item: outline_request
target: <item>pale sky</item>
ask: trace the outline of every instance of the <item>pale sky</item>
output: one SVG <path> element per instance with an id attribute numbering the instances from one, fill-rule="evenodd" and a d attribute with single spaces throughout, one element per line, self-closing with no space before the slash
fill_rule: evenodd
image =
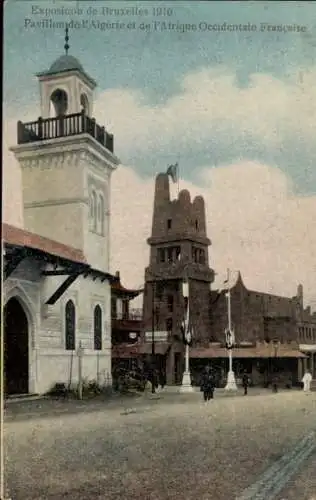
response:
<path id="1" fill-rule="evenodd" d="M 316 5 L 310 2 L 163 2 L 173 13 L 165 19 L 174 27 L 154 30 L 154 7 L 159 7 L 160 2 L 85 2 L 67 1 L 35 2 L 8 0 L 5 9 L 4 57 L 4 218 L 8 223 L 23 226 L 19 167 L 7 147 L 16 143 L 16 121 L 36 120 L 39 115 L 39 89 L 35 74 L 46 69 L 63 53 L 64 33 L 62 28 L 51 29 L 31 24 L 49 18 L 54 21 L 89 20 L 89 27 L 70 30 L 70 53 L 79 59 L 87 73 L 98 82 L 93 113 L 99 123 L 115 134 L 116 153 L 123 163 L 112 176 L 111 210 L 112 214 L 111 270 L 120 269 L 123 283 L 128 286 L 140 287 L 148 260 L 146 239 L 150 234 L 154 181 L 157 172 L 166 170 L 168 164 L 178 161 L 180 166 L 180 187 L 205 197 L 209 237 L 212 241 L 210 262 L 216 273 L 219 286 L 228 268 L 240 270 L 247 288 L 284 295 L 293 296 L 299 283 L 304 285 L 305 303 L 316 307 L 316 142 L 316 67 L 315 63 L 316 31 L 310 20 L 315 19 Z M 216 23 L 253 24 L 255 31 L 203 31 L 204 27 Z M 81 8 L 83 13 L 59 16 L 40 12 L 39 8 Z M 129 15 L 103 13 L 104 8 L 135 8 Z M 109 29 L 104 23 L 135 23 L 135 28 Z M 261 30 L 261 23 L 282 26 L 282 31 Z M 181 32 L 183 23 L 195 26 L 195 31 Z M 288 25 L 303 27 L 303 31 L 285 32 Z M 98 15 L 87 15 L 87 9 L 97 7 Z M 136 8 L 145 10 L 148 14 L 135 14 Z M 142 23 L 151 27 L 142 31 Z"/>

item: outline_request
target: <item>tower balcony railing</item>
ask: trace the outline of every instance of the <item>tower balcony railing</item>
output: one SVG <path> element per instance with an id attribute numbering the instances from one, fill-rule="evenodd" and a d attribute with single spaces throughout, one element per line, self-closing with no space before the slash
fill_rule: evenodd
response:
<path id="1" fill-rule="evenodd" d="M 99 126 L 94 118 L 90 118 L 83 112 L 79 113 L 64 115 L 57 117 L 44 119 L 40 116 L 37 121 L 25 123 L 18 121 L 17 126 L 17 140 L 18 144 L 23 144 L 46 140 L 77 135 L 87 133 L 99 143 L 111 152 L 114 153 L 114 141 L 113 134 L 110 134 L 106 131 L 104 126 Z"/>

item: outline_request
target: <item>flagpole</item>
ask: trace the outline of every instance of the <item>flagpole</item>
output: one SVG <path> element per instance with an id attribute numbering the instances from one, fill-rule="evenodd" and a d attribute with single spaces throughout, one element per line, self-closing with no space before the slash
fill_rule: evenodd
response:
<path id="1" fill-rule="evenodd" d="M 185 393 L 190 393 L 194 391 L 192 386 L 190 369 L 189 364 L 189 352 L 190 334 L 191 336 L 190 327 L 190 294 L 189 279 L 187 278 L 187 309 L 185 313 L 184 328 L 185 350 L 185 368 L 182 380 L 182 384 L 180 388 L 180 392 Z M 185 287 L 183 282 L 183 292 Z"/>
<path id="2" fill-rule="evenodd" d="M 188 373 L 189 373 L 189 346 L 188 342 L 186 342 L 185 357 L 185 372 Z M 189 332 L 189 298 L 188 296 L 187 313 L 186 321 L 186 325 L 187 335 Z"/>
<path id="3" fill-rule="evenodd" d="M 234 336 L 232 327 L 231 312 L 231 292 L 229 280 L 230 280 L 230 271 L 231 270 L 227 269 L 227 275 L 228 291 L 226 295 L 227 299 L 228 327 L 226 333 L 226 344 L 228 351 L 229 367 L 227 377 L 227 383 L 224 390 L 237 390 L 237 388 L 234 371 L 233 370 L 233 357 L 232 352 L 234 341 Z"/>

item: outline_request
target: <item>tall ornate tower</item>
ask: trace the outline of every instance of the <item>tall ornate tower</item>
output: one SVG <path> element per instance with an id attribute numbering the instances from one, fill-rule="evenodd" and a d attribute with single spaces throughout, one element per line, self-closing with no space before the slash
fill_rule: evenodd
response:
<path id="1" fill-rule="evenodd" d="M 56 60 L 49 69 L 37 75 L 40 84 L 41 106 L 41 117 L 30 123 L 18 123 L 18 145 L 11 148 L 19 162 L 22 170 L 23 197 L 25 229 L 74 247 L 83 251 L 88 261 L 92 266 L 104 271 L 109 270 L 110 194 L 111 174 L 120 162 L 114 154 L 113 136 L 105 131 L 105 128 L 98 125 L 92 116 L 93 102 L 93 92 L 97 84 L 84 70 L 79 61 L 68 53 L 68 30 L 66 30 L 65 54 Z"/>
<path id="2" fill-rule="evenodd" d="M 211 243 L 206 234 L 205 207 L 203 198 L 199 195 L 191 202 L 190 195 L 187 190 L 182 190 L 174 201 L 170 199 L 169 179 L 167 174 L 159 174 L 156 178 L 153 216 L 151 237 L 147 240 L 150 247 L 150 262 L 145 271 L 144 322 L 147 340 L 151 339 L 150 333 L 154 327 L 157 340 L 167 341 L 173 346 L 169 356 L 169 372 L 179 371 L 175 357 L 182 357 L 181 328 L 184 312 L 184 299 L 182 293 L 182 282 L 187 280 L 189 287 L 191 323 L 194 329 L 193 344 L 198 345 L 208 344 L 210 335 L 210 285 L 214 279 L 214 272 L 209 266 L 208 247 Z"/>

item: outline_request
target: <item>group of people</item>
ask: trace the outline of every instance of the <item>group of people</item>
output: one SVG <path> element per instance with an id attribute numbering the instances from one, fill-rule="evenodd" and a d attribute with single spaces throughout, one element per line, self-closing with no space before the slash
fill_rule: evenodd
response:
<path id="1" fill-rule="evenodd" d="M 202 376 L 200 388 L 203 393 L 203 398 L 206 403 L 210 400 L 214 398 L 214 394 L 216 386 L 216 377 L 214 372 L 210 366 L 206 366 Z M 312 375 L 310 371 L 306 371 L 302 379 L 303 388 L 304 392 L 310 392 L 311 389 Z M 242 376 L 242 386 L 244 391 L 244 395 L 248 395 L 248 388 L 250 384 L 250 379 L 246 371 Z M 276 374 L 272 379 L 272 388 L 273 392 L 278 393 L 278 379 Z"/>
<path id="2" fill-rule="evenodd" d="M 113 380 L 119 379 L 119 376 L 122 371 L 125 372 L 133 373 L 134 377 L 150 382 L 156 390 L 160 386 L 162 390 L 166 384 L 166 374 L 164 370 L 150 367 L 138 366 L 134 367 L 132 371 L 125 370 L 121 367 L 118 367 L 113 374 Z M 214 394 L 217 383 L 218 375 L 210 365 L 207 365 L 203 371 L 200 383 L 200 387 L 205 402 L 207 402 L 214 398 Z M 306 371 L 302 379 L 303 390 L 308 393 L 311 389 L 312 375 L 310 371 Z M 248 393 L 248 389 L 251 383 L 248 373 L 246 371 L 242 374 L 241 381 L 245 397 Z M 278 392 L 278 377 L 275 373 L 271 381 L 272 383 L 272 392 Z"/>
<path id="3" fill-rule="evenodd" d="M 145 378 L 157 389 L 160 387 L 162 390 L 166 384 L 166 375 L 164 371 L 160 369 L 161 370 L 156 369 L 152 370 L 152 369 L 145 373 Z"/>
<path id="4" fill-rule="evenodd" d="M 206 367 L 202 376 L 200 389 L 203 394 L 203 398 L 206 404 L 209 400 L 214 399 L 214 394 L 216 386 L 216 377 L 214 372 L 210 366 L 206 366 Z M 242 377 L 242 384 L 244 391 L 244 395 L 248 395 L 248 388 L 250 384 L 250 380 L 248 374 L 245 372 Z"/>

